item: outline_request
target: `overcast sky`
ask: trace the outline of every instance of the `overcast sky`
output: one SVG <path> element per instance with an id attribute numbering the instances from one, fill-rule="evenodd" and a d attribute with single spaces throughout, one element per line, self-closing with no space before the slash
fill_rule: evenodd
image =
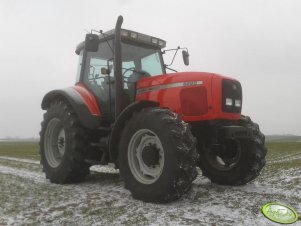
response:
<path id="1" fill-rule="evenodd" d="M 84 39 L 86 30 L 95 29 L 109 30 L 114 27 L 118 15 L 123 15 L 124 19 L 123 27 L 162 38 L 167 41 L 167 48 L 179 46 L 188 47 L 190 55 L 190 67 L 183 66 L 180 54 L 172 67 L 181 71 L 202 71 L 213 72 L 233 77 L 241 81 L 243 89 L 243 114 L 250 115 L 253 120 L 259 123 L 263 132 L 267 134 L 301 134 L 301 0 L 227 0 L 197 0 L 193 1 L 161 0 L 144 1 L 136 0 L 103 1 L 99 0 L 72 1 L 52 0 L 0 0 L 0 137 L 38 137 L 43 112 L 39 106 L 44 94 L 53 89 L 74 85 L 78 58 L 74 51 L 77 44 Z"/>

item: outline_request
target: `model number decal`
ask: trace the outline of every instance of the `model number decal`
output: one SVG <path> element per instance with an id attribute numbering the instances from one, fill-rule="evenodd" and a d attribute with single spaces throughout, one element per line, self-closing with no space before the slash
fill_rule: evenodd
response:
<path id="1" fill-rule="evenodd" d="M 204 84 L 203 83 L 203 81 L 188 81 L 186 82 L 172 83 L 164 85 L 160 85 L 144 88 L 139 89 L 137 90 L 137 94 L 139 94 L 152 91 L 158 91 L 158 90 L 171 88 L 184 87 L 200 85 Z"/>
<path id="2" fill-rule="evenodd" d="M 201 81 L 189 81 L 187 82 L 183 82 L 183 86 L 190 86 L 197 85 L 199 84 L 197 83 Z"/>

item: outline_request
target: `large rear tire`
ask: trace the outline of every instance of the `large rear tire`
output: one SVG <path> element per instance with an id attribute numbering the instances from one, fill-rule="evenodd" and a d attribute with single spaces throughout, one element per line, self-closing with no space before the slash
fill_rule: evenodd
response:
<path id="1" fill-rule="evenodd" d="M 40 134 L 40 149 L 41 163 L 47 179 L 48 179 L 53 183 L 61 184 L 79 182 L 83 181 L 87 174 L 89 174 L 89 165 L 84 162 L 84 151 L 87 145 L 87 137 L 85 129 L 81 127 L 77 118 L 71 107 L 66 103 L 62 101 L 54 101 L 47 110 L 47 111 L 44 115 L 44 119 L 42 123 L 42 128 Z"/>
<path id="2" fill-rule="evenodd" d="M 149 202 L 157 202 L 162 203 L 171 201 L 180 197 L 190 189 L 191 185 L 197 174 L 195 165 L 197 160 L 196 147 L 196 140 L 191 134 L 189 125 L 180 120 L 177 115 L 165 109 L 155 108 L 146 108 L 135 114 L 132 117 L 127 123 L 122 133 L 121 140 L 119 146 L 119 162 L 120 172 L 125 184 L 125 187 L 130 190 L 134 198 Z"/>
<path id="3" fill-rule="evenodd" d="M 219 148 L 219 151 L 214 150 L 214 148 L 210 148 L 205 145 L 201 138 L 198 139 L 198 148 L 200 156 L 198 164 L 202 171 L 204 176 L 208 177 L 212 182 L 223 185 L 243 185 L 255 179 L 260 173 L 265 164 L 265 158 L 267 151 L 266 147 L 264 146 L 265 138 L 263 134 L 261 133 L 257 124 L 252 122 L 249 117 L 242 116 L 239 124 L 242 126 L 251 128 L 253 132 L 253 139 L 230 139 L 226 140 L 221 144 L 222 148 Z"/>

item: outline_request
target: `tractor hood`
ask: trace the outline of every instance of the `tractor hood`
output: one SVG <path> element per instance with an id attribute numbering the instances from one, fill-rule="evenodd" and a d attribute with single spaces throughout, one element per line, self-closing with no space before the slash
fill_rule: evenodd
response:
<path id="1" fill-rule="evenodd" d="M 138 94 L 155 90 L 158 90 L 170 88 L 189 86 L 208 83 L 211 83 L 211 80 L 214 78 L 234 80 L 234 79 L 224 76 L 212 73 L 204 72 L 177 72 L 179 73 L 174 73 L 166 74 L 158 76 L 150 77 L 142 79 L 137 82 L 137 92 Z"/>
<path id="2" fill-rule="evenodd" d="M 240 116 L 242 100 L 242 96 L 241 85 L 237 80 L 224 76 L 212 73 L 202 72 L 180 72 L 145 78 L 137 80 L 136 101 L 150 101 L 158 103 L 161 108 L 167 108 L 181 116 L 184 121 L 197 121 L 204 120 L 225 119 L 238 120 Z M 230 106 L 226 105 L 226 101 L 230 99 L 236 103 Z"/>

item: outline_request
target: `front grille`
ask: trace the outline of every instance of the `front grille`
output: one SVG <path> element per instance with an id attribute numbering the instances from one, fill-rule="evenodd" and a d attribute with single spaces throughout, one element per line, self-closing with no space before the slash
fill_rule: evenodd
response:
<path id="1" fill-rule="evenodd" d="M 204 87 L 188 87 L 190 88 L 185 88 L 181 90 L 180 94 L 181 108 L 184 116 L 198 116 L 206 114 L 208 112 L 207 93 L 206 88 Z"/>
<path id="2" fill-rule="evenodd" d="M 223 112 L 232 113 L 241 113 L 242 99 L 242 89 L 240 83 L 236 81 L 223 79 L 225 80 L 222 81 L 222 110 Z M 228 98 L 232 99 L 233 104 L 231 106 L 227 106 L 226 104 L 226 100 L 227 98 L 230 99 Z M 235 100 L 238 101 L 240 100 L 241 102 L 241 106 L 239 107 L 235 106 Z"/>

